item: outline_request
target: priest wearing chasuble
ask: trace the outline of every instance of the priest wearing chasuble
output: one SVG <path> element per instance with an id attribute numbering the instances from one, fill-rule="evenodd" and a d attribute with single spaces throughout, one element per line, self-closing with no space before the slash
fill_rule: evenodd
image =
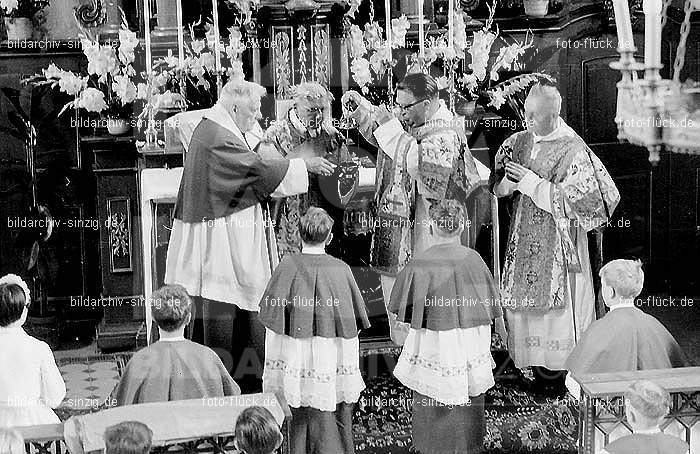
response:
<path id="1" fill-rule="evenodd" d="M 501 284 L 501 295 L 509 330 L 508 349 L 517 367 L 535 366 L 536 385 L 544 390 L 559 392 L 563 391 L 565 362 L 582 334 L 594 319 L 595 297 L 588 249 L 587 232 L 604 225 L 610 218 L 620 199 L 619 192 L 604 166 L 584 142 L 560 117 L 561 97 L 555 87 L 536 84 L 530 91 L 525 103 L 527 130 L 515 134 L 506 140 L 497 153 L 494 192 L 499 197 L 514 196 L 514 207 Z"/>
<path id="2" fill-rule="evenodd" d="M 475 160 L 468 149 L 464 126 L 439 97 L 439 89 L 436 79 L 424 73 L 409 73 L 397 87 L 396 101 L 398 118 L 384 106 L 374 106 L 356 92 L 347 92 L 343 97 L 343 106 L 365 138 L 380 149 L 377 160 L 376 192 L 377 216 L 372 243 L 371 264 L 380 274 L 385 303 L 389 301 L 396 274 L 403 268 L 413 255 L 429 248 L 435 240 L 429 235 L 428 211 L 431 205 L 440 200 L 453 199 L 465 208 L 468 197 L 482 182 L 478 166 L 485 167 Z M 392 322 L 392 339 L 397 340 L 406 335 L 406 327 Z"/>
<path id="3" fill-rule="evenodd" d="M 257 389 L 262 367 L 264 329 L 256 320 L 259 301 L 271 276 L 272 227 L 262 205 L 268 197 L 281 197 L 304 193 L 308 188 L 308 172 L 331 174 L 333 166 L 324 158 L 316 158 L 263 160 L 253 151 L 259 139 L 252 132 L 259 128 L 260 98 L 266 94 L 265 87 L 236 78 L 225 85 L 216 105 L 208 111 L 194 130 L 187 154 L 177 200 L 166 262 L 165 283 L 179 284 L 186 288 L 189 294 L 199 300 L 198 309 L 202 318 L 204 343 L 218 352 L 237 380 L 247 373 L 255 374 L 240 382 L 243 388 Z"/>

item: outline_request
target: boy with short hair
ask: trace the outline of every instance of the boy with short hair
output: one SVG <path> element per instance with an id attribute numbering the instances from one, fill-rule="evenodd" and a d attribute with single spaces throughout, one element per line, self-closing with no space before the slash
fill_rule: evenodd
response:
<path id="1" fill-rule="evenodd" d="M 240 389 L 231 377 L 217 354 L 208 347 L 198 344 L 184 338 L 184 331 L 190 320 L 191 314 L 191 300 L 183 286 L 177 285 L 166 285 L 152 294 L 151 301 L 153 317 L 158 327 L 160 339 L 151 345 L 137 352 L 129 362 L 113 395 L 118 406 L 142 403 L 240 395 Z"/>
<path id="2" fill-rule="evenodd" d="M 364 301 L 349 265 L 325 253 L 325 249 L 332 239 L 333 221 L 325 210 L 311 206 L 300 222 L 300 232 L 303 245 L 301 254 L 290 254 L 285 257 L 274 272 L 261 300 L 259 319 L 266 328 L 263 388 L 264 392 L 282 392 L 291 408 L 292 414 L 290 442 L 292 454 L 354 454 L 352 427 L 352 410 L 365 386 L 359 367 L 359 329 L 369 327 Z"/>
<path id="3" fill-rule="evenodd" d="M 393 372 L 395 377 L 413 392 L 413 444 L 416 452 L 435 454 L 469 454 L 482 452 L 486 426 L 484 403 L 485 392 L 495 384 L 492 368 L 496 367 L 491 354 L 491 323 L 495 320 L 495 329 L 503 339 L 507 338 L 497 286 L 487 266 L 477 252 L 461 244 L 461 235 L 467 222 L 461 203 L 450 199 L 433 203 L 429 211 L 430 223 L 431 247 L 415 255 L 398 275 L 391 294 L 389 311 L 398 323 L 407 324 L 408 330 L 398 362 Z"/>
<path id="4" fill-rule="evenodd" d="M 105 431 L 104 440 L 105 438 L 105 454 L 149 454 L 151 449 L 153 433 L 148 426 L 140 422 L 134 421 L 127 421 L 108 427 Z"/>
<path id="5" fill-rule="evenodd" d="M 274 454 L 281 445 L 283 440 L 282 434 L 272 414 L 266 408 L 258 406 L 252 406 L 245 409 L 239 416 L 236 421 L 235 428 L 235 445 L 241 454 Z"/>
<path id="6" fill-rule="evenodd" d="M 689 445 L 677 437 L 661 433 L 660 426 L 669 411 L 671 399 L 669 393 L 658 385 L 650 381 L 643 380 L 633 383 L 625 393 L 625 413 L 627 421 L 633 430 L 633 434 L 622 437 L 605 446 L 598 454 L 685 454 L 689 452 Z"/>
<path id="7" fill-rule="evenodd" d="M 645 280 L 641 262 L 629 260 L 618 259 L 609 262 L 601 268 L 599 274 L 601 278 L 601 292 L 606 305 L 610 308 L 610 312 L 600 319 L 591 324 L 585 332 L 567 360 L 566 368 L 575 375 L 653 369 L 662 369 L 687 366 L 688 362 L 685 355 L 676 341 L 668 331 L 657 319 L 635 307 L 635 299 L 641 292 Z"/>

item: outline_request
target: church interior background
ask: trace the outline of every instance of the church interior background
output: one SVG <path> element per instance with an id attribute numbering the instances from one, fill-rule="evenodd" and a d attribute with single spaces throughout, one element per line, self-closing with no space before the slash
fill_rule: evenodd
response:
<path id="1" fill-rule="evenodd" d="M 237 71 L 266 87 L 261 126 L 268 127 L 290 104 L 290 87 L 303 81 L 318 81 L 334 94 L 333 116 L 358 158 L 357 186 L 344 212 L 341 256 L 352 268 L 367 304 L 373 327 L 361 335 L 362 368 L 368 387 L 355 411 L 353 431 L 357 453 L 410 453 L 410 395 L 390 374 L 400 348 L 390 341 L 378 275 L 369 266 L 376 152 L 342 116 L 340 97 L 350 89 L 361 91 L 375 103 L 391 103 L 396 83 L 415 62 L 440 79 L 449 108 L 463 118 L 471 152 L 486 168 L 493 168 L 494 155 L 505 138 L 522 128 L 522 106 L 526 86 L 536 78 L 555 79 L 563 99 L 561 115 L 606 165 L 621 193 L 621 203 L 603 232 L 589 236 L 594 271 L 611 258 L 638 258 L 644 263 L 646 282 L 637 306 L 658 318 L 676 338 L 694 366 L 700 366 L 700 112 L 696 79 L 700 81 L 700 17 L 694 13 L 697 1 L 664 0 L 661 14 L 651 12 L 638 0 L 290 0 L 35 0 L 32 18 L 5 18 L 0 52 L 0 274 L 17 273 L 31 283 L 33 298 L 27 330 L 52 346 L 68 388 L 68 397 L 57 411 L 62 419 L 100 410 L 132 353 L 150 341 L 149 312 L 143 301 L 162 284 L 172 215 L 185 153 L 168 118 L 211 107 L 222 84 Z M 584 403 L 531 396 L 496 335 L 491 347 L 496 363 L 496 386 L 487 393 L 486 452 L 585 453 L 627 431 L 619 407 L 592 412 L 596 399 L 609 399 L 629 376 L 591 386 Z M 108 101 L 102 113 L 72 87 L 64 71 L 85 75 L 89 65 L 79 33 L 100 44 L 133 50 L 135 72 L 120 90 L 104 89 Z M 470 242 L 498 277 L 507 240 L 510 207 L 487 197 L 469 213 L 480 220 L 470 232 Z M 675 400 L 669 428 L 697 440 L 700 434 L 700 369 L 670 370 L 664 377 Z M 55 427 L 34 433 L 33 445 L 50 453 L 61 450 L 62 431 Z M 179 444 L 183 452 L 216 452 L 205 439 Z M 629 27 L 616 14 L 621 4 L 629 10 Z M 111 97 L 129 98 L 124 106 Z"/>

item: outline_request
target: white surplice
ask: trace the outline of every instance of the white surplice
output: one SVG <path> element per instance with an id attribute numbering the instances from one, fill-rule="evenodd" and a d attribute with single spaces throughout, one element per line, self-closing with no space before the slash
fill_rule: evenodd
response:
<path id="1" fill-rule="evenodd" d="M 173 224 L 167 256 L 165 282 L 169 284 L 179 284 L 185 287 L 190 295 L 235 305 L 244 310 L 259 311 L 259 301 L 271 276 L 271 271 L 265 227 L 268 223 L 259 203 L 219 219 L 195 223 L 185 223 L 175 218 Z M 308 175 L 306 165 L 302 159 L 291 159 L 285 177 L 273 193 L 271 197 L 285 197 L 308 192 Z M 252 150 L 259 140 L 258 133 L 242 133 L 226 110 L 217 104 L 206 113 L 204 117 L 231 131 Z"/>

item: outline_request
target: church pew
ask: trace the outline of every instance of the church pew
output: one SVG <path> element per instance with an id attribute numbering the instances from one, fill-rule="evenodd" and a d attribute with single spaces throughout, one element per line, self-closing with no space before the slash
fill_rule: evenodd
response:
<path id="1" fill-rule="evenodd" d="M 684 439 L 690 446 L 690 454 L 700 454 L 700 367 L 689 367 L 685 368 L 664 369 L 596 374 L 586 374 L 573 377 L 582 388 L 579 403 L 579 454 L 593 454 L 610 442 L 632 432 L 627 423 L 624 410 L 624 393 L 631 384 L 639 380 L 649 380 L 665 388 L 671 395 L 672 404 L 669 414 L 662 425 L 662 432 Z"/>
<path id="2" fill-rule="evenodd" d="M 188 401 L 177 401 L 153 404 L 144 404 L 113 408 L 89 415 L 76 416 L 61 424 L 42 425 L 17 428 L 25 441 L 25 453 L 30 454 L 65 454 L 75 442 L 71 434 L 75 426 L 73 421 L 79 419 L 83 425 L 88 418 L 90 426 L 101 426 L 100 414 L 111 412 L 110 422 L 105 424 L 110 425 L 118 420 L 140 420 L 148 424 L 144 409 L 152 407 L 167 408 L 172 415 L 172 420 L 167 420 L 164 425 L 176 424 L 181 417 L 192 417 L 193 403 L 202 402 L 202 398 Z M 161 438 L 158 428 L 151 427 L 154 431 L 153 452 L 186 452 L 213 453 L 233 451 L 234 435 L 232 431 L 221 432 L 214 435 L 210 433 L 190 433 L 188 437 L 176 438 Z M 232 408 L 230 425 L 233 429 L 236 416 L 246 408 L 254 404 L 261 404 L 269 408 L 277 406 L 283 416 L 281 429 L 284 436 L 284 441 L 280 451 L 283 454 L 289 453 L 289 424 L 292 416 L 284 396 L 262 393 L 220 398 L 227 401 L 221 406 Z M 92 439 L 89 444 L 94 445 L 96 440 Z M 115 410 L 119 416 L 115 417 Z M 207 406 L 203 404 L 200 409 Z"/>

